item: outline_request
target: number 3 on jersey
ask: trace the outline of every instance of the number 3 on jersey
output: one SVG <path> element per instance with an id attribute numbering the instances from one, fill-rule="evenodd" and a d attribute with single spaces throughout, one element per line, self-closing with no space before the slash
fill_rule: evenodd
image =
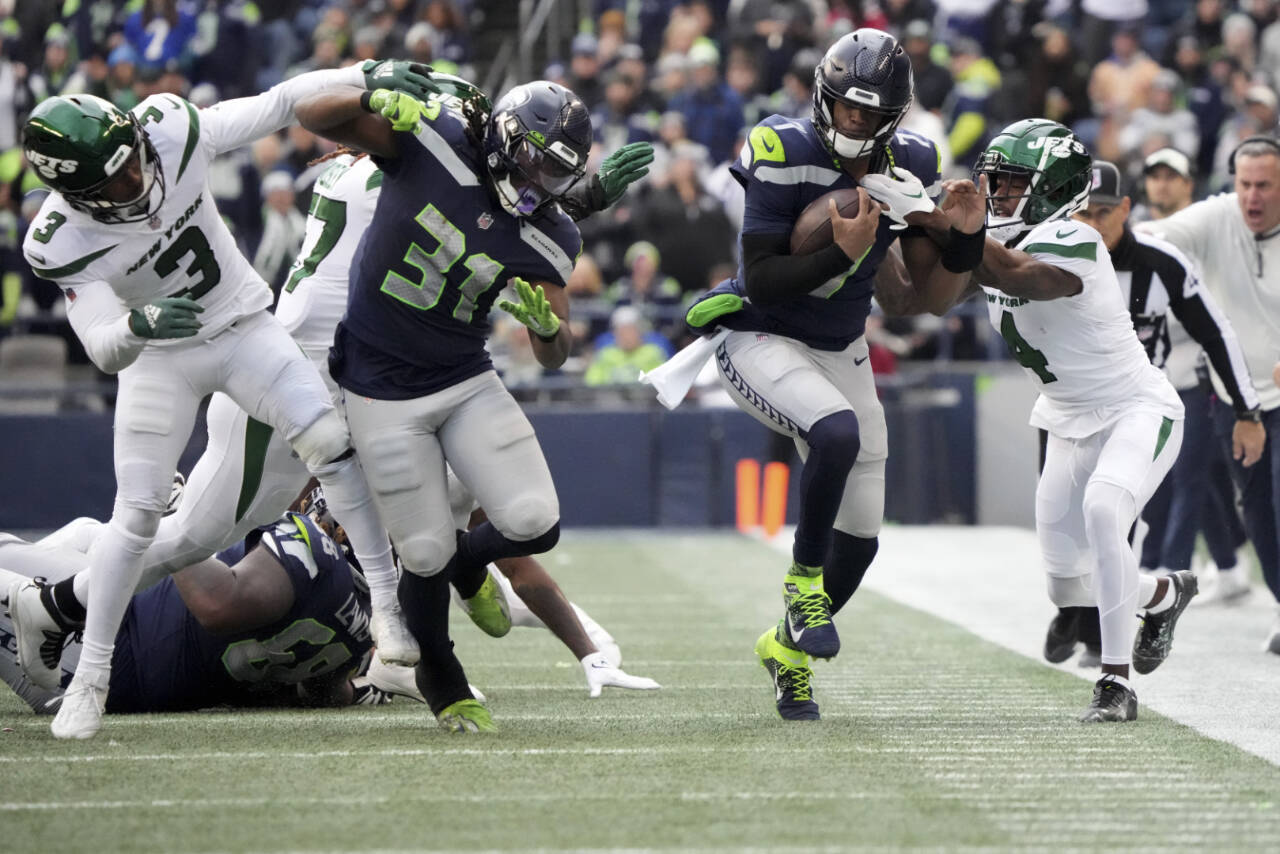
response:
<path id="1" fill-rule="evenodd" d="M 416 282 L 394 272 L 387 272 L 380 290 L 405 303 L 421 310 L 432 310 L 439 302 L 448 283 L 447 276 L 465 252 L 466 239 L 464 233 L 446 219 L 434 205 L 429 204 L 414 218 L 419 225 L 438 242 L 437 248 L 428 253 L 414 241 L 404 256 L 404 262 L 421 271 Z M 451 314 L 454 318 L 468 324 L 472 320 L 478 298 L 494 284 L 504 266 L 481 252 L 467 257 L 461 264 L 469 273 L 457 286 L 461 292 Z"/>
<path id="2" fill-rule="evenodd" d="M 1050 383 L 1056 381 L 1058 377 L 1048 370 L 1047 359 L 1042 352 L 1032 347 L 1018 331 L 1012 314 L 1008 311 L 1004 311 L 1002 315 L 1000 329 L 1001 334 L 1011 351 L 1014 358 L 1019 364 L 1035 373 L 1043 383 Z"/>

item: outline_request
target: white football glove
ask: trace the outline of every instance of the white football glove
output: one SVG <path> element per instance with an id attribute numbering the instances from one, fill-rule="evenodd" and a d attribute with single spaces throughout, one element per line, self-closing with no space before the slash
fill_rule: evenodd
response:
<path id="1" fill-rule="evenodd" d="M 872 198 L 888 206 L 888 210 L 884 214 L 892 220 L 891 230 L 901 230 L 907 228 L 906 215 L 917 212 L 930 212 L 935 209 L 936 205 L 926 192 L 923 183 L 912 173 L 903 167 L 893 167 L 892 171 L 896 178 L 881 174 L 865 175 L 859 182 Z"/>
<path id="2" fill-rule="evenodd" d="M 599 698 L 604 687 L 617 687 L 638 690 L 655 690 L 661 687 L 657 682 L 649 678 L 630 675 L 610 663 L 604 653 L 596 652 L 584 657 L 581 661 L 587 681 L 591 698 Z"/>

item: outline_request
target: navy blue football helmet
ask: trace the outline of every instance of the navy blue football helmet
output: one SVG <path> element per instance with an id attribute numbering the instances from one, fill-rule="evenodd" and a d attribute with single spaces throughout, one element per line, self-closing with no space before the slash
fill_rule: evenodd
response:
<path id="1" fill-rule="evenodd" d="M 888 33 L 872 28 L 861 28 L 840 38 L 828 50 L 816 69 L 813 91 L 813 124 L 830 150 L 839 158 L 856 159 L 871 155 L 877 148 L 887 143 L 905 115 L 913 99 L 914 83 L 910 61 L 900 43 Z M 837 101 L 878 117 L 875 131 L 870 138 L 860 139 L 838 133 L 834 121 L 834 105 Z"/>
<path id="2" fill-rule="evenodd" d="M 530 216 L 545 205 L 562 197 L 583 177 L 592 142 L 592 130 L 589 112 L 580 99 L 565 87 L 549 81 L 537 81 L 515 87 L 500 98 L 494 106 L 486 128 L 484 145 L 488 170 L 499 199 L 506 210 L 517 216 Z"/>

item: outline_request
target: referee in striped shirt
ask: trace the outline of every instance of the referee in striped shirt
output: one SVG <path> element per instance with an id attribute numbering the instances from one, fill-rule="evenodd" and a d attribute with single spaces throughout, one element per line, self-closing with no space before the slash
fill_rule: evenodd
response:
<path id="1" fill-rule="evenodd" d="M 1194 263 L 1175 246 L 1155 236 L 1132 231 L 1127 223 L 1131 202 L 1120 190 L 1121 176 L 1115 164 L 1095 159 L 1088 207 L 1075 217 L 1098 230 L 1109 251 L 1138 336 L 1154 365 L 1162 368 L 1170 350 L 1167 315 L 1170 311 L 1201 347 L 1229 393 L 1237 421 L 1235 436 L 1237 448 L 1243 451 L 1244 465 L 1251 465 L 1261 457 L 1267 435 L 1261 423 L 1260 402 L 1235 333 L 1228 319 L 1204 288 Z M 1045 658 L 1055 662 L 1066 660 L 1074 651 L 1077 640 L 1090 644 L 1096 623 L 1096 609 L 1062 609 L 1050 626 L 1045 647 Z M 1207 461 L 1202 457 L 1176 463 L 1172 476 L 1179 477 L 1178 468 L 1207 467 Z M 1212 427 L 1206 411 L 1199 420 L 1204 433 L 1202 443 L 1211 441 Z M 1193 446 L 1193 415 L 1189 406 L 1184 445 Z"/>

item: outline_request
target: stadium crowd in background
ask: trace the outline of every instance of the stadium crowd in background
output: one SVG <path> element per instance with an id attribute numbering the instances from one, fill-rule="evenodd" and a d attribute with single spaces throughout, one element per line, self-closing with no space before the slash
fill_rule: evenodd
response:
<path id="1" fill-rule="evenodd" d="M 766 115 L 809 116 L 814 66 L 829 43 L 858 26 L 881 27 L 901 38 L 914 66 L 917 98 L 903 126 L 939 143 L 944 178 L 964 176 L 993 133 L 1013 119 L 1041 115 L 1070 125 L 1096 157 L 1117 163 L 1136 204 L 1150 203 L 1140 188 L 1144 158 L 1169 146 L 1187 157 L 1197 200 L 1228 186 L 1227 156 L 1245 136 L 1275 131 L 1280 113 L 1280 3 L 1275 0 L 934 0 L 648 0 L 579 2 L 578 36 L 536 73 L 571 87 L 591 109 L 597 145 L 592 161 L 628 142 L 653 141 L 659 154 L 646 184 L 606 214 L 583 224 L 585 248 L 574 282 L 577 345 L 564 371 L 583 375 L 598 344 L 609 345 L 610 316 L 621 304 L 637 307 L 648 335 L 665 337 L 668 353 L 686 338 L 680 319 L 687 301 L 734 270 L 743 196 L 727 173 L 748 129 Z M 157 90 L 180 93 L 200 106 L 255 93 L 297 73 L 374 57 L 409 57 L 474 80 L 494 59 L 477 37 L 513 15 L 511 4 L 476 0 L 295 0 L 259 4 L 245 0 L 68 0 L 40 3 L 0 2 L 0 330 L 62 333 L 77 352 L 54 289 L 32 277 L 17 250 L 42 184 L 21 159 L 17 130 L 35 104 L 51 95 L 90 92 L 127 109 Z M 218 204 L 242 249 L 277 288 L 302 238 L 299 226 L 317 170 L 307 164 L 333 147 L 298 126 L 218 159 L 214 183 Z M 1005 350 L 970 308 L 962 305 L 947 319 L 891 318 L 875 324 L 877 340 L 899 360 L 1006 358 Z M 495 355 L 520 374 L 520 352 L 507 352 L 498 338 Z"/>

